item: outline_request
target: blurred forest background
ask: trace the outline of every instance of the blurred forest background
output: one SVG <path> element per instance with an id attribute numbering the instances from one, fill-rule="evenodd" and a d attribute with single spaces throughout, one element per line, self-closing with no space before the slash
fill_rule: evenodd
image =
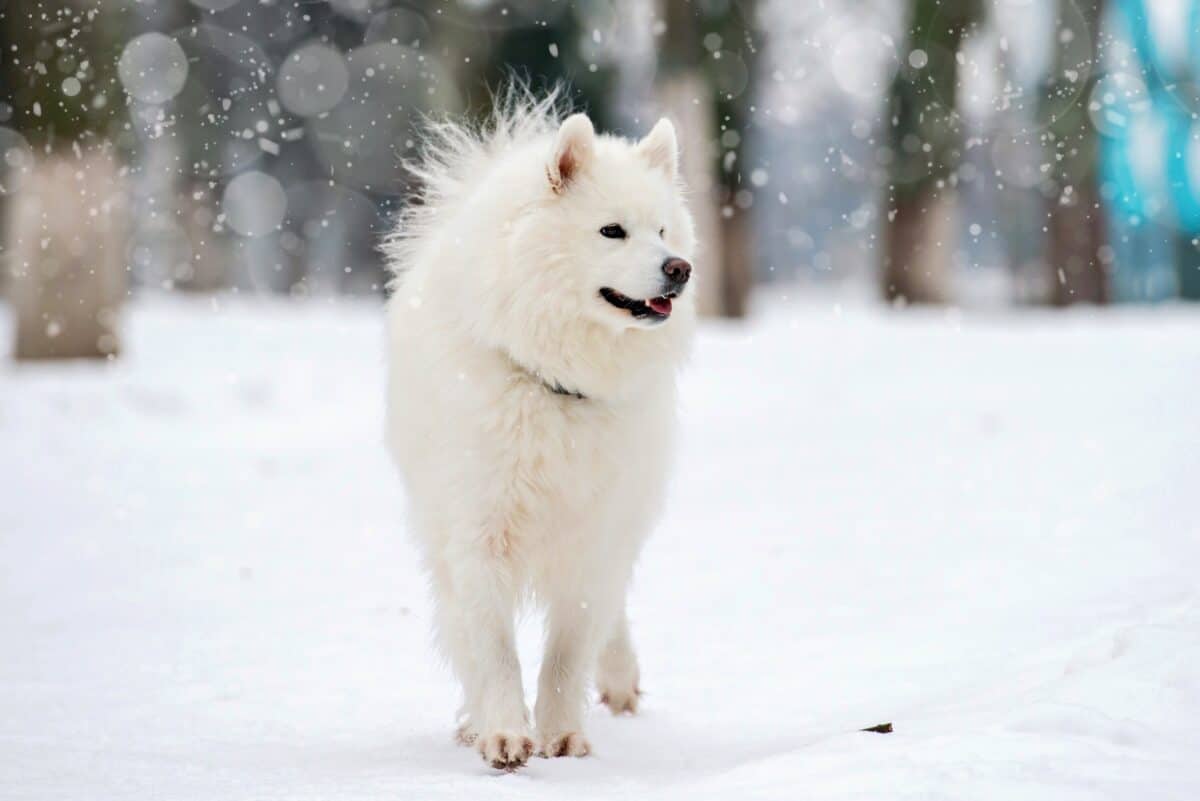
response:
<path id="1" fill-rule="evenodd" d="M 514 71 L 538 88 L 564 79 L 575 101 L 605 129 L 637 137 L 663 113 L 675 119 L 684 140 L 684 169 L 704 245 L 702 309 L 710 315 L 747 315 L 755 286 L 778 281 L 789 292 L 827 283 L 870 287 L 884 303 L 978 306 L 1135 302 L 1200 298 L 1200 0 L 299 0 L 0 0 L 0 242 L 4 297 L 13 308 L 17 357 L 110 356 L 119 352 L 120 305 L 134 294 L 158 292 L 257 292 L 306 296 L 383 293 L 384 275 L 376 245 L 411 188 L 400 164 L 419 144 L 415 127 L 425 112 L 486 115 L 490 91 Z"/>

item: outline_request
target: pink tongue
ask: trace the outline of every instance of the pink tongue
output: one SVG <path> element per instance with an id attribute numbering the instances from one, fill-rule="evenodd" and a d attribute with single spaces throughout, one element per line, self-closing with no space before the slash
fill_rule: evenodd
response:
<path id="1" fill-rule="evenodd" d="M 657 313 L 663 315 L 669 315 L 672 310 L 672 303 L 670 299 L 665 297 L 656 297 L 647 301 L 647 305 Z"/>

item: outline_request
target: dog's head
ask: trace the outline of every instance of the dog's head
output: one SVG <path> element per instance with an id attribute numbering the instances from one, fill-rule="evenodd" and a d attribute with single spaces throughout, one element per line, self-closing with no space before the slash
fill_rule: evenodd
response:
<path id="1" fill-rule="evenodd" d="M 668 322 L 678 305 L 690 306 L 693 300 L 691 256 L 694 244 L 693 226 L 683 204 L 677 178 L 678 149 L 674 126 L 662 118 L 646 137 L 634 145 L 621 139 L 598 138 L 589 119 L 581 113 L 567 118 L 560 127 L 546 165 L 546 177 L 555 198 L 546 209 L 556 228 L 563 233 L 565 261 L 578 269 L 578 291 L 592 302 L 583 305 L 585 315 L 613 328 L 654 327 Z"/>
<path id="2" fill-rule="evenodd" d="M 678 177 L 678 148 L 673 125 L 662 119 L 640 142 L 596 134 L 588 117 L 577 113 L 557 125 L 548 135 L 497 150 L 502 162 L 488 179 L 483 200 L 463 209 L 472 224 L 483 230 L 493 223 L 503 232 L 498 241 L 460 235 L 453 245 L 471 247 L 470 270 L 462 275 L 454 302 L 478 339 L 504 351 L 521 364 L 583 394 L 616 396 L 678 362 L 686 349 L 695 316 L 694 233 Z"/>
<path id="3" fill-rule="evenodd" d="M 651 329 L 670 325 L 673 318 L 691 316 L 695 292 L 691 259 L 695 242 L 692 221 L 686 210 L 678 178 L 678 149 L 674 126 L 666 119 L 660 120 L 646 137 L 636 142 L 596 134 L 586 114 L 574 114 L 561 123 L 544 155 L 545 194 L 534 210 L 521 218 L 513 241 L 520 251 L 533 257 L 541 282 L 553 275 L 555 291 L 572 294 L 571 311 L 616 332 L 632 328 Z"/>

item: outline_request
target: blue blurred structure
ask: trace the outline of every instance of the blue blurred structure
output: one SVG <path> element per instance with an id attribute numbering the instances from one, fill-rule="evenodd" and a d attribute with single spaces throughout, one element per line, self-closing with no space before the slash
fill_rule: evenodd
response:
<path id="1" fill-rule="evenodd" d="M 1200 76 L 1200 0 L 1192 0 L 1185 12 L 1186 42 L 1183 59 L 1168 59 L 1162 43 L 1153 35 L 1146 0 L 1118 0 L 1111 8 L 1109 23 L 1115 37 L 1127 42 L 1132 58 L 1129 72 L 1112 72 L 1104 79 L 1090 102 L 1090 110 L 1106 116 L 1097 122 L 1103 136 L 1101 157 L 1115 267 L 1111 277 L 1114 301 L 1154 301 L 1177 297 L 1200 299 L 1200 162 L 1200 147 L 1192 145 L 1199 132 L 1196 83 Z"/>

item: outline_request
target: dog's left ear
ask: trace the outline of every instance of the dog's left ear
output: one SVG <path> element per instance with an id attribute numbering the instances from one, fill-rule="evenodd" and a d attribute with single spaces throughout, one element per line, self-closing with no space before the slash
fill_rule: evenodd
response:
<path id="1" fill-rule="evenodd" d="M 561 194 L 570 183 L 591 159 L 594 151 L 595 131 L 590 119 L 584 113 L 576 113 L 564 120 L 558 131 L 553 154 L 547 168 L 547 174 L 552 190 L 557 194 Z"/>
<path id="2" fill-rule="evenodd" d="M 640 141 L 637 146 L 638 152 L 654 167 L 664 170 L 670 178 L 675 179 L 678 169 L 678 147 L 675 129 L 670 120 L 664 117 L 658 121 L 647 136 Z"/>

